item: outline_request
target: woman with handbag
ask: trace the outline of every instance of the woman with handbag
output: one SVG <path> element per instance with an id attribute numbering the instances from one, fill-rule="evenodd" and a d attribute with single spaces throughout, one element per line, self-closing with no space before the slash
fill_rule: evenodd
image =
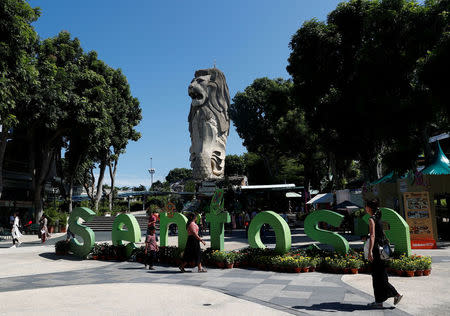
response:
<path id="1" fill-rule="evenodd" d="M 366 201 L 365 211 L 371 216 L 369 220 L 369 232 L 370 236 L 369 243 L 368 259 L 372 264 L 372 281 L 374 290 L 375 302 L 368 304 L 370 306 L 377 308 L 382 308 L 384 301 L 391 297 L 394 297 L 394 306 L 399 303 L 403 296 L 399 294 L 395 288 L 389 283 L 385 262 L 382 258 L 384 254 L 380 255 L 380 251 L 383 251 L 383 246 L 388 243 L 383 227 L 383 224 L 381 220 L 381 212 L 379 208 L 379 201 L 376 199 Z"/>

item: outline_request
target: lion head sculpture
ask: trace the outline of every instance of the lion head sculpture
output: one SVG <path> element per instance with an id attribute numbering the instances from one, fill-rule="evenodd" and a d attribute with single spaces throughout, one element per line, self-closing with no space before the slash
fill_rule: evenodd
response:
<path id="1" fill-rule="evenodd" d="M 224 74 L 217 68 L 199 70 L 195 72 L 195 77 L 191 82 L 188 88 L 188 93 L 192 100 L 188 119 L 191 139 L 190 158 L 194 178 L 203 180 L 223 177 L 224 173 L 226 144 L 229 131 L 230 122 L 228 112 L 230 102 L 229 91 Z"/>

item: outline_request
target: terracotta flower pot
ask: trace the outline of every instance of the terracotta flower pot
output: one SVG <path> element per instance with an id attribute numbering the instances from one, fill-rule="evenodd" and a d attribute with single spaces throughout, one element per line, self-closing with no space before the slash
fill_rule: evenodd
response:
<path id="1" fill-rule="evenodd" d="M 217 267 L 222 268 L 226 267 L 225 266 L 224 262 L 216 262 Z"/>
<path id="2" fill-rule="evenodd" d="M 92 256 L 93 261 L 94 260 L 98 260 L 99 259 L 98 255 L 93 255 L 95 256 Z"/>
<path id="3" fill-rule="evenodd" d="M 350 269 L 352 274 L 358 274 L 358 269 L 356 268 L 352 268 Z"/>
<path id="4" fill-rule="evenodd" d="M 311 268 L 307 267 L 302 267 L 302 272 L 309 272 L 309 269 Z"/>
<path id="5" fill-rule="evenodd" d="M 406 276 L 409 277 L 413 277 L 415 273 L 415 271 L 406 271 Z"/>
<path id="6" fill-rule="evenodd" d="M 402 270 L 397 269 L 396 271 L 395 269 L 395 273 L 399 276 L 402 276 L 404 271 Z"/>
<path id="7" fill-rule="evenodd" d="M 415 272 L 415 276 L 423 276 L 423 272 L 425 271 L 422 270 L 416 270 Z"/>
<path id="8" fill-rule="evenodd" d="M 63 233 L 67 232 L 67 230 L 66 226 L 61 226 L 60 228 L 60 232 Z"/>
<path id="9" fill-rule="evenodd" d="M 302 270 L 303 269 L 299 267 L 295 267 L 294 270 L 295 273 L 300 273 Z"/>
<path id="10" fill-rule="evenodd" d="M 316 268 L 317 267 L 309 267 L 309 272 L 315 272 Z"/>
<path id="11" fill-rule="evenodd" d="M 344 268 L 342 272 L 345 274 L 348 274 L 349 273 L 349 269 L 348 268 Z"/>
<path id="12" fill-rule="evenodd" d="M 234 265 L 233 263 L 228 263 L 230 264 L 226 264 L 226 268 L 228 269 L 232 269 Z"/>
<path id="13" fill-rule="evenodd" d="M 428 269 L 423 271 L 423 276 L 427 276 L 430 275 L 431 271 L 431 269 Z"/>

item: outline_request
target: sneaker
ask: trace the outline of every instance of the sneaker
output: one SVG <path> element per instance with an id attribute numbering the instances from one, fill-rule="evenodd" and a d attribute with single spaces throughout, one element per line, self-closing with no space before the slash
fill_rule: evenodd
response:
<path id="1" fill-rule="evenodd" d="M 403 295 L 398 294 L 398 295 L 394 297 L 394 305 L 397 305 L 401 300 L 403 296 Z"/>
<path id="2" fill-rule="evenodd" d="M 21 242 L 18 242 L 17 246 L 18 248 L 21 244 Z"/>
<path id="3" fill-rule="evenodd" d="M 368 307 L 377 308 L 383 308 L 383 303 L 372 302 L 372 303 L 367 304 Z"/>
<path id="4" fill-rule="evenodd" d="M 15 244 L 10 247 L 11 248 L 16 248 L 16 245 Z"/>
<path id="5" fill-rule="evenodd" d="M 148 266 L 150 267 L 147 269 L 151 270 L 155 270 L 156 269 L 152 266 Z"/>

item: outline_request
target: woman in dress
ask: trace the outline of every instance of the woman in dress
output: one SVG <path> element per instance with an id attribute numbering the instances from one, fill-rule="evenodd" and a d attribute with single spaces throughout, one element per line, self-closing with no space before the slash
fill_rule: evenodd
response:
<path id="1" fill-rule="evenodd" d="M 182 272 L 186 272 L 185 268 L 186 264 L 194 261 L 198 268 L 198 272 L 207 272 L 207 270 L 202 266 L 201 261 L 201 254 L 200 241 L 203 245 L 207 245 L 202 238 L 198 234 L 199 228 L 195 221 L 195 216 L 192 212 L 188 216 L 188 221 L 186 225 L 187 233 L 188 233 L 188 237 L 186 245 L 183 256 L 183 261 L 179 268 Z"/>
<path id="2" fill-rule="evenodd" d="M 44 213 L 39 220 L 40 225 L 41 239 L 42 243 L 46 243 L 45 242 L 48 238 L 50 236 L 49 234 L 47 224 L 48 226 L 48 220 L 45 215 Z"/>
<path id="3" fill-rule="evenodd" d="M 14 219 L 11 231 L 13 243 L 12 247 L 15 248 L 17 242 L 17 246 L 18 248 L 21 244 L 20 239 L 22 236 L 22 235 L 19 229 L 19 217 L 17 212 L 15 213 L 14 214 Z"/>
<path id="4" fill-rule="evenodd" d="M 385 244 L 386 238 L 384 233 L 383 224 L 381 220 L 381 212 L 379 208 L 379 201 L 376 199 L 367 201 L 365 209 L 367 214 L 371 216 L 369 220 L 369 231 L 370 235 L 368 259 L 372 264 L 372 280 L 375 299 L 376 301 L 367 305 L 377 308 L 382 308 L 384 301 L 391 297 L 394 297 L 394 306 L 399 303 L 403 296 L 399 294 L 395 288 L 389 283 L 385 262 L 380 257 L 379 247 Z"/>

